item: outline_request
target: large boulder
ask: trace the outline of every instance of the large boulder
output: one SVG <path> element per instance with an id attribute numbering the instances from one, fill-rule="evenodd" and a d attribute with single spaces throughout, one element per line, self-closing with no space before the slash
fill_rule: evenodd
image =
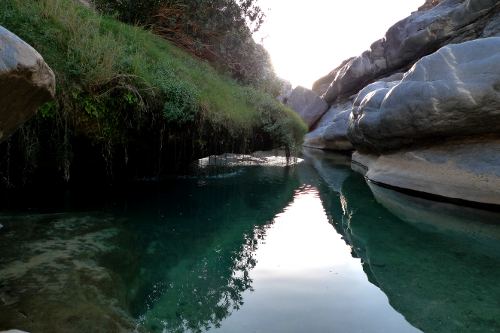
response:
<path id="1" fill-rule="evenodd" d="M 498 35 L 500 31 L 497 16 L 500 12 L 500 3 L 496 0 L 444 0 L 440 1 L 429 1 L 418 11 L 397 23 L 388 30 L 385 37 L 372 44 L 370 50 L 355 58 L 349 59 L 338 68 L 319 80 L 312 88 L 329 103 L 333 103 L 338 97 L 347 96 L 357 92 L 366 85 L 392 73 L 406 69 L 423 56 L 433 53 L 442 46 L 455 42 L 461 42 L 481 37 Z"/>
<path id="2" fill-rule="evenodd" d="M 355 103 L 350 124 L 349 136 L 355 147 L 361 150 L 380 152 L 397 149 L 410 145 L 420 145 L 433 142 L 438 138 L 465 137 L 499 133 L 500 129 L 500 37 L 491 37 L 443 47 L 437 52 L 418 61 L 399 83 L 373 83 L 379 87 L 359 98 Z"/>
<path id="3" fill-rule="evenodd" d="M 9 137 L 15 130 L 36 113 L 37 109 L 44 103 L 52 99 L 55 93 L 55 78 L 54 74 L 38 52 L 14 34 L 0 26 L 0 142 Z"/>
<path id="4" fill-rule="evenodd" d="M 328 107 L 327 103 L 322 99 L 318 95 L 312 91 L 304 87 L 298 86 L 291 93 L 287 99 L 287 105 L 300 115 L 306 124 L 311 128 L 323 115 L 327 111 Z"/>
<path id="5" fill-rule="evenodd" d="M 500 139 L 486 138 L 479 138 L 455 142 L 445 143 L 421 148 L 405 150 L 380 156 L 361 153 L 357 152 L 353 154 L 353 169 L 363 172 L 368 180 L 397 188 L 448 198 L 483 204 L 500 205 Z"/>
<path id="6" fill-rule="evenodd" d="M 346 102 L 335 104 L 325 113 L 318 123 L 315 129 L 307 134 L 304 139 L 304 146 L 312 148 L 330 150 L 352 150 L 353 147 L 347 136 L 348 133 L 349 121 L 352 108 L 352 101 L 346 101 Z"/>

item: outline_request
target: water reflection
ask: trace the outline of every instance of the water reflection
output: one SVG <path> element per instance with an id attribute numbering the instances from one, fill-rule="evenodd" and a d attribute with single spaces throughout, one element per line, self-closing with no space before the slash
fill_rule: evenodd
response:
<path id="1" fill-rule="evenodd" d="M 139 236 L 136 242 L 145 249 L 140 252 L 135 265 L 137 272 L 128 283 L 130 293 L 132 314 L 140 318 L 140 327 L 151 332 L 201 332 L 220 325 L 221 321 L 243 305 L 242 293 L 253 285 L 249 272 L 255 265 L 254 253 L 259 241 L 265 235 L 268 225 L 276 214 L 292 199 L 293 192 L 299 185 L 292 168 L 267 168 L 253 167 L 242 170 L 232 177 L 214 177 L 213 171 L 206 178 L 186 179 L 181 181 L 182 187 L 174 193 L 170 191 L 158 199 L 156 204 L 158 215 L 151 215 L 151 204 L 135 212 L 130 222 L 130 228 L 141 228 L 133 233 Z M 188 186 L 192 182 L 197 186 Z"/>
<path id="2" fill-rule="evenodd" d="M 407 196 L 366 183 L 362 177 L 349 171 L 347 156 L 306 153 L 306 162 L 291 166 L 247 167 L 232 165 L 224 170 L 210 169 L 195 176 L 171 180 L 157 187 L 135 188 L 108 202 L 97 213 L 25 214 L 3 216 L 0 221 L 0 330 L 15 328 L 33 332 L 131 332 L 136 327 L 138 332 L 406 332 L 500 332 L 500 226 L 498 214 L 432 202 Z"/>
<path id="3" fill-rule="evenodd" d="M 333 216 L 336 229 L 345 236 L 346 241 L 352 245 L 354 254 L 362 259 L 365 272 L 371 281 L 382 289 L 388 297 L 391 305 L 411 323 L 425 332 L 500 332 L 500 294 L 499 232 L 498 215 L 445 204 L 437 204 L 371 185 L 374 195 L 363 178 L 353 174 L 345 180 L 340 194 L 341 202 L 332 199 L 326 190 L 322 196 Z M 485 221 L 494 222 L 485 225 Z"/>
<path id="4" fill-rule="evenodd" d="M 454 238 L 466 242 L 479 251 L 490 252 L 491 255 L 500 257 L 500 216 L 498 212 L 458 206 L 453 204 L 442 202 L 433 201 L 422 198 L 411 196 L 368 182 L 368 185 L 377 202 L 383 206 L 394 215 L 403 221 L 407 222 L 424 231 L 446 234 L 450 238 Z"/>
<path id="5" fill-rule="evenodd" d="M 243 295 L 245 302 L 244 306 L 221 323 L 221 327 L 212 332 L 390 332 L 419 332 L 409 325 L 402 316 L 391 308 L 385 295 L 376 287 L 367 280 L 359 261 L 351 256 L 351 250 L 332 226 L 324 209 L 317 188 L 306 185 L 296 191 L 294 199 L 282 213 L 278 214 L 255 253 L 257 264 L 250 274 L 253 281 L 251 291 L 245 291 Z"/>

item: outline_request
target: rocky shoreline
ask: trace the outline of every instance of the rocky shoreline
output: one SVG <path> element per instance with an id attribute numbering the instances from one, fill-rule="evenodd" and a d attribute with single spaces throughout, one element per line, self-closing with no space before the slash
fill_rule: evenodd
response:
<path id="1" fill-rule="evenodd" d="M 392 26 L 384 38 L 372 44 L 370 50 L 357 57 L 350 58 L 314 84 L 312 91 L 297 87 L 291 93 L 287 101 L 303 100 L 315 103 L 288 103 L 305 119 L 319 119 L 309 123 L 310 131 L 305 137 L 304 147 L 340 151 L 354 151 L 353 158 L 354 168 L 362 171 L 369 180 L 393 187 L 456 200 L 489 205 L 500 205 L 500 3 L 493 0 L 478 1 L 462 0 L 428 0 L 419 10 Z"/>

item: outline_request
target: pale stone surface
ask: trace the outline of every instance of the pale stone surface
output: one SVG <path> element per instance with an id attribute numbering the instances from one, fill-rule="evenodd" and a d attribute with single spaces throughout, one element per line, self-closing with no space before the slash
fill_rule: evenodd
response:
<path id="1" fill-rule="evenodd" d="M 408 67 L 423 56 L 430 54 L 442 46 L 452 42 L 462 42 L 476 38 L 497 35 L 500 31 L 500 27 L 497 23 L 496 15 L 500 12 L 500 3 L 496 0 L 444 0 L 442 1 L 430 1 L 418 11 L 397 23 L 388 30 L 384 38 L 372 44 L 370 50 L 355 58 L 349 59 L 323 78 L 318 80 L 313 89 L 321 95 L 328 103 L 332 103 L 339 97 L 357 92 L 365 85 L 391 73 Z"/>
<path id="2" fill-rule="evenodd" d="M 304 87 L 298 86 L 291 93 L 287 100 L 287 105 L 300 115 L 306 124 L 311 128 L 323 115 L 327 111 L 328 107 L 327 103 L 316 94 L 312 91 Z"/>
<path id="3" fill-rule="evenodd" d="M 331 107 L 318 123 L 315 129 L 307 134 L 304 139 L 304 146 L 312 148 L 331 150 L 352 150 L 353 147 L 347 136 L 350 115 L 352 108 L 352 101 L 345 101 L 347 102 L 337 104 Z"/>
<path id="4" fill-rule="evenodd" d="M 0 26 L 0 142 L 9 137 L 15 130 L 36 113 L 39 106 L 53 98 L 55 91 L 55 77 L 53 72 L 45 62 L 39 53 L 11 32 Z"/>
<path id="5" fill-rule="evenodd" d="M 349 138 L 356 148 L 368 151 L 384 151 L 422 143 L 442 137 L 461 137 L 496 133 L 500 132 L 500 37 L 491 37 L 443 47 L 437 52 L 418 61 L 399 83 L 376 82 L 362 90 L 355 101 L 349 131 Z"/>
<path id="6" fill-rule="evenodd" d="M 353 169 L 363 172 L 368 179 L 380 183 L 392 186 L 450 198 L 488 204 L 500 205 L 500 139 L 485 139 L 435 145 L 431 147 L 412 150 L 408 150 L 380 156 L 364 154 L 357 152 L 353 154 Z"/>

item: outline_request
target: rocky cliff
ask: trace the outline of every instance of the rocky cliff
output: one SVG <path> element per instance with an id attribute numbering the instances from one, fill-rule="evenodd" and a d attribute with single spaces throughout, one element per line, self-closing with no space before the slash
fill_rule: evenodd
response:
<path id="1" fill-rule="evenodd" d="M 0 26 L 0 142 L 7 138 L 23 123 L 36 113 L 39 106 L 53 98 L 55 91 L 55 78 L 54 74 L 38 52 L 18 37 L 6 29 Z"/>
<path id="2" fill-rule="evenodd" d="M 373 43 L 368 51 L 357 57 L 350 58 L 314 84 L 312 92 L 328 104 L 328 108 L 314 108 L 311 104 L 304 108 L 309 118 L 317 119 L 305 140 L 305 146 L 322 149 L 343 150 L 357 150 L 352 161 L 370 180 L 391 186 L 464 201 L 500 205 L 500 3 L 496 0 L 427 0 L 422 7 L 390 28 L 384 38 Z"/>

